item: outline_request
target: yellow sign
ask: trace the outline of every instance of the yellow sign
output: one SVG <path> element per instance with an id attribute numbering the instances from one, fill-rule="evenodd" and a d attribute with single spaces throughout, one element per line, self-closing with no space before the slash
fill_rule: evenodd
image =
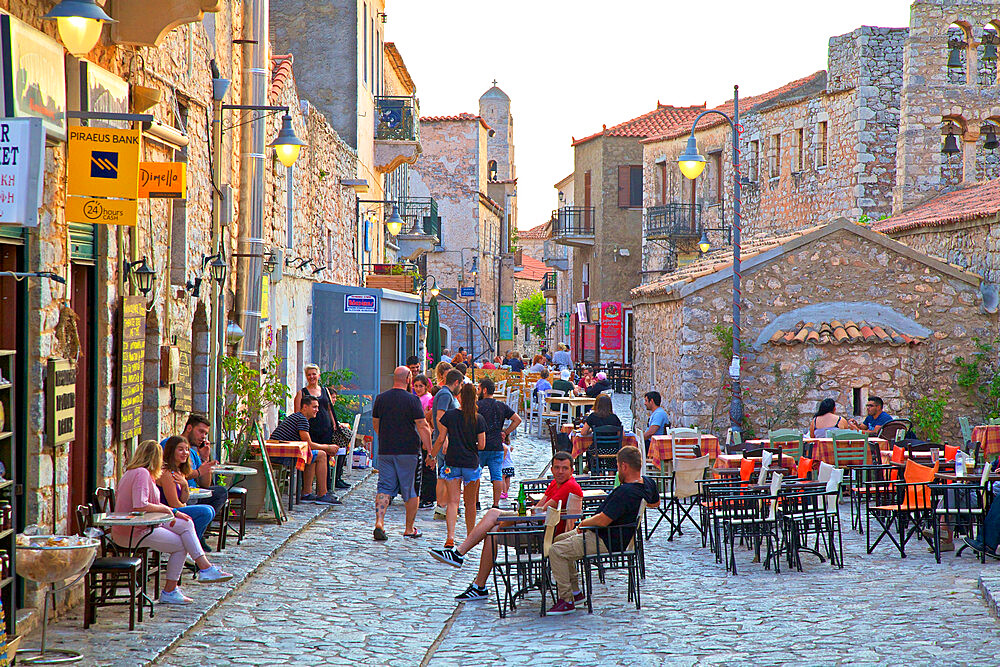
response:
<path id="1" fill-rule="evenodd" d="M 182 199 L 186 197 L 186 162 L 140 162 L 139 167 L 139 173 L 138 194 L 139 198 L 178 198 Z"/>
<path id="2" fill-rule="evenodd" d="M 140 130 L 127 130 L 87 127 L 70 127 L 68 135 L 68 171 L 67 194 L 88 197 L 112 197 L 137 199 L 139 158 L 141 138 Z"/>
<path id="3" fill-rule="evenodd" d="M 266 322 L 269 318 L 269 289 L 270 279 L 269 275 L 265 274 L 262 280 L 260 316 L 262 322 Z"/>
<path id="4" fill-rule="evenodd" d="M 68 196 L 66 199 L 65 212 L 67 222 L 136 226 L 137 218 L 137 204 L 135 200 L 97 198 Z"/>

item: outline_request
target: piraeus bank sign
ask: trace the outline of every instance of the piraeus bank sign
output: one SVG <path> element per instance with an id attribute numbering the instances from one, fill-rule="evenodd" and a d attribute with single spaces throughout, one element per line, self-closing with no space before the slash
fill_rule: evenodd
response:
<path id="1" fill-rule="evenodd" d="M 68 168 L 66 218 L 71 222 L 129 225 L 136 224 L 141 133 L 139 129 L 131 130 L 85 127 L 70 127 L 68 133 Z"/>

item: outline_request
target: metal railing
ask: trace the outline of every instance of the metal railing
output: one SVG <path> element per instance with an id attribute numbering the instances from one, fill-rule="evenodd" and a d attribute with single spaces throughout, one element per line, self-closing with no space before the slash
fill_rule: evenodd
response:
<path id="1" fill-rule="evenodd" d="M 701 217 L 702 207 L 701 203 L 695 204 L 670 203 L 666 205 L 648 208 L 645 216 L 644 237 L 652 239 L 679 238 L 690 238 L 699 239 L 702 232 L 702 222 Z"/>
<path id="2" fill-rule="evenodd" d="M 397 204 L 398 212 L 405 222 L 401 234 L 423 234 L 435 237 L 440 245 L 441 235 L 441 219 L 438 214 L 437 201 L 432 197 L 412 197 L 400 199 Z"/>
<path id="3" fill-rule="evenodd" d="M 560 208 L 552 213 L 552 223 L 553 235 L 557 237 L 576 236 L 594 236 L 594 207 L 573 206 Z"/>
<path id="4" fill-rule="evenodd" d="M 419 137 L 419 111 L 414 97 L 405 96 L 376 96 L 375 101 L 376 122 L 375 135 L 375 140 L 417 141 Z"/>
<path id="5" fill-rule="evenodd" d="M 553 291 L 557 289 L 557 274 L 553 271 L 548 273 L 544 274 L 541 286 L 541 292 L 549 291 Z"/>

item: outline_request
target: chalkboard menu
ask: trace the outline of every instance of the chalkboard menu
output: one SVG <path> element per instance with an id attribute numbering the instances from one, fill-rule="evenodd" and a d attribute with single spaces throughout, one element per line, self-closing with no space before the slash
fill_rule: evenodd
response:
<path id="1" fill-rule="evenodd" d="M 190 412 L 192 408 L 191 361 L 191 341 L 178 339 L 175 343 L 179 353 L 178 378 L 173 387 L 173 407 L 175 411 L 184 412 Z"/>
<path id="2" fill-rule="evenodd" d="M 66 359 L 49 359 L 47 366 L 46 390 L 47 406 L 46 404 L 48 441 L 48 445 L 59 445 L 73 440 L 75 436 L 75 400 L 76 370 L 73 363 Z"/>
<path id="3" fill-rule="evenodd" d="M 119 370 L 120 403 L 119 436 L 121 440 L 138 436 L 140 432 L 143 395 L 143 372 L 145 357 L 145 298 L 141 296 L 127 296 L 122 298 L 121 319 L 122 328 L 120 337 L 121 347 Z"/>

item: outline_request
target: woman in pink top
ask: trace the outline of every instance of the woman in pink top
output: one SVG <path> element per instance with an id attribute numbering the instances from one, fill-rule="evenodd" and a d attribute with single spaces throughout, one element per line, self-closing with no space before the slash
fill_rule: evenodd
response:
<path id="1" fill-rule="evenodd" d="M 414 393 L 421 402 L 422 409 L 426 412 L 432 404 L 433 396 L 430 392 L 430 382 L 426 375 L 420 374 L 415 377 L 413 381 L 413 387 Z"/>
<path id="2" fill-rule="evenodd" d="M 136 511 L 162 513 L 173 513 L 175 518 L 167 523 L 153 528 L 131 528 L 124 526 L 113 526 L 112 537 L 117 544 L 124 546 L 140 544 L 145 547 L 169 554 L 164 587 L 158 601 L 167 604 L 187 604 L 193 601 L 182 594 L 177 585 L 186 557 L 189 553 L 199 568 L 198 582 L 203 583 L 229 581 L 234 575 L 222 571 L 210 563 L 206 557 L 194 529 L 194 523 L 188 515 L 156 502 L 159 496 L 154 477 L 160 475 L 163 467 L 163 450 L 155 440 L 146 440 L 139 445 L 116 489 L 115 514 L 126 514 Z"/>

